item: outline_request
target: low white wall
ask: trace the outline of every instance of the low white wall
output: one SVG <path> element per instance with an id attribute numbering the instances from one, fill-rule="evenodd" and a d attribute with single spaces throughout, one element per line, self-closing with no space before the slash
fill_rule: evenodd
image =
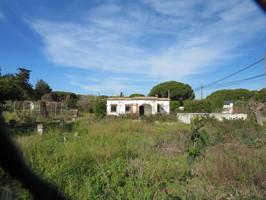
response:
<path id="1" fill-rule="evenodd" d="M 246 120 L 247 118 L 247 114 L 239 114 L 221 113 L 177 113 L 177 117 L 179 121 L 184 122 L 182 123 L 190 124 L 193 118 L 198 117 L 196 116 L 210 117 L 214 118 L 220 121 L 223 121 L 224 119 L 228 120 L 232 120 L 239 119 Z"/>

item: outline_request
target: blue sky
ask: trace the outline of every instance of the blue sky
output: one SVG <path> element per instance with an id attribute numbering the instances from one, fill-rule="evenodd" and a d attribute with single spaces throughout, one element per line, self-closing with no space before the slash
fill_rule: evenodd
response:
<path id="1" fill-rule="evenodd" d="M 99 94 L 116 95 L 123 91 L 126 95 L 137 92 L 147 94 L 153 85 L 164 81 L 173 80 L 187 83 L 196 89 L 201 83 L 206 84 L 237 70 L 265 56 L 266 50 L 266 16 L 252 1 L 246 0 L 203 1 L 199 0 L 190 1 L 182 0 L 136 0 L 132 1 L 118 0 L 101 0 L 81 1 L 63 0 L 52 1 L 20 0 L 0 0 L 0 66 L 3 73 L 15 73 L 18 67 L 24 67 L 32 70 L 31 83 L 34 85 L 38 79 L 43 79 L 49 83 L 54 90 L 70 91 L 83 94 Z M 256 75 L 264 72 L 264 62 L 259 65 L 225 81 L 228 82 Z M 259 89 L 265 87 L 265 80 L 259 79 L 233 86 L 228 88 L 240 88 Z M 217 88 L 204 90 L 205 96 Z"/>

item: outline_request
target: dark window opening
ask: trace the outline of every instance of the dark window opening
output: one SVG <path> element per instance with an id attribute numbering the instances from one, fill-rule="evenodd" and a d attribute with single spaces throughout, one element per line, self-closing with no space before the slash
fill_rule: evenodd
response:
<path id="1" fill-rule="evenodd" d="M 117 105 L 111 105 L 111 112 L 116 112 L 117 110 Z"/>
<path id="2" fill-rule="evenodd" d="M 158 112 L 162 111 L 160 110 L 160 106 L 161 105 L 157 104 L 157 112 Z"/>
<path id="3" fill-rule="evenodd" d="M 143 105 L 139 107 L 139 115 L 144 115 L 144 106 Z"/>
<path id="4" fill-rule="evenodd" d="M 130 105 L 126 105 L 125 107 L 125 111 L 128 112 L 131 110 L 131 106 Z"/>

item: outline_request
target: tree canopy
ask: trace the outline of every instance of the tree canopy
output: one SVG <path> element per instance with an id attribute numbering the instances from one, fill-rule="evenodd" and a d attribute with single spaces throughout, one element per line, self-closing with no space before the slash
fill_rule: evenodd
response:
<path id="1" fill-rule="evenodd" d="M 219 90 L 214 92 L 208 96 L 207 95 L 206 100 L 211 101 L 213 105 L 216 105 L 216 107 L 220 107 L 223 105 L 224 101 L 228 100 L 237 101 L 237 100 L 246 101 L 250 99 L 256 95 L 257 91 L 253 91 L 245 89 L 227 89 L 223 90 Z"/>
<path id="2" fill-rule="evenodd" d="M 2 102 L 6 100 L 19 100 L 23 98 L 23 90 L 16 82 L 15 76 L 11 75 L 0 76 L 0 102 Z"/>
<path id="3" fill-rule="evenodd" d="M 42 96 L 46 94 L 50 94 L 48 93 L 52 92 L 52 90 L 48 84 L 48 82 L 47 84 L 44 80 L 40 79 L 39 82 L 38 80 L 35 86 L 35 95 L 37 99 L 41 99 Z"/>
<path id="4" fill-rule="evenodd" d="M 30 72 L 32 71 L 24 68 L 18 68 L 19 72 L 15 74 L 15 80 L 19 87 L 21 87 L 23 91 L 23 99 L 33 99 L 34 97 L 34 91 L 32 87 L 32 86 L 29 81 L 30 77 Z"/>
<path id="5" fill-rule="evenodd" d="M 264 88 L 260 90 L 256 93 L 255 97 L 256 99 L 256 100 L 261 102 L 265 102 L 266 98 L 266 89 Z"/>
<path id="6" fill-rule="evenodd" d="M 149 96 L 154 96 L 158 95 L 158 97 L 168 97 L 168 92 L 170 92 L 170 99 L 173 100 L 177 100 L 181 102 L 182 102 L 187 99 L 194 99 L 195 96 L 193 91 L 190 85 L 184 83 L 173 81 L 167 81 L 169 82 L 164 82 L 157 85 L 152 88 L 149 94 Z"/>
<path id="7" fill-rule="evenodd" d="M 22 68 L 18 68 L 19 72 L 15 74 L 6 74 L 2 76 L 0 76 L 0 98 L 2 102 L 6 100 L 16 100 L 33 99 L 34 97 L 34 92 L 32 87 L 30 83 L 29 82 L 30 74 L 30 70 L 29 70 Z"/>
<path id="8" fill-rule="evenodd" d="M 144 97 L 146 95 L 138 93 L 134 93 L 129 96 L 130 98 L 135 97 Z"/>

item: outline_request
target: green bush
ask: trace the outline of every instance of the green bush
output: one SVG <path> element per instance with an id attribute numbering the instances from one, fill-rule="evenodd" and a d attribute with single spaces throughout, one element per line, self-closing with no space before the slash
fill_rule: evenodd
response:
<path id="1" fill-rule="evenodd" d="M 20 121 L 20 118 L 17 113 L 5 111 L 3 112 L 2 113 L 3 118 L 6 123 L 11 123 L 9 122 L 13 120 L 16 121 Z"/>
<path id="2" fill-rule="evenodd" d="M 170 111 L 176 113 L 174 112 L 178 112 L 179 108 L 181 105 L 182 104 L 178 101 L 173 100 L 171 101 L 170 102 Z"/>
<path id="3" fill-rule="evenodd" d="M 265 96 L 266 94 L 266 90 L 265 92 L 266 89 L 262 89 L 256 93 L 255 98 L 256 100 L 261 102 L 265 102 L 266 98 Z"/>
<path id="4" fill-rule="evenodd" d="M 102 99 L 98 100 L 94 105 L 94 113 L 97 118 L 102 118 L 106 116 L 106 100 Z"/>
<path id="5" fill-rule="evenodd" d="M 212 111 L 212 106 L 210 102 L 206 100 L 188 100 L 184 102 L 185 111 L 187 112 L 191 112 L 204 113 L 204 112 L 208 113 Z"/>

